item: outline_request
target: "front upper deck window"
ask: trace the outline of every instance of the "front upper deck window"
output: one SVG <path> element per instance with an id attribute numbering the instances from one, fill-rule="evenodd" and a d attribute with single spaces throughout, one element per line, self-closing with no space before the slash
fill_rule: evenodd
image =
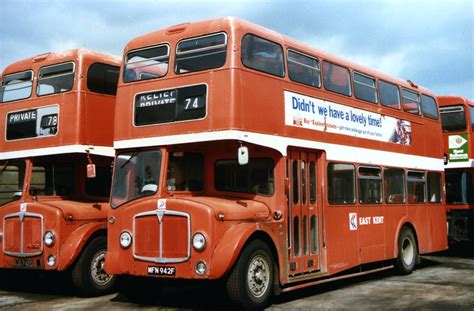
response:
<path id="1" fill-rule="evenodd" d="M 125 203 L 141 197 L 152 195 L 158 191 L 162 155 L 160 150 L 145 150 L 147 151 L 124 152 L 117 155 L 114 166 L 114 172 L 112 188 L 111 202 L 111 206 L 115 208 Z"/>
<path id="2" fill-rule="evenodd" d="M 284 75 L 283 50 L 281 46 L 276 43 L 270 41 L 251 34 L 247 34 L 242 38 L 241 49 L 241 59 L 243 64 L 247 67 L 268 73 L 276 76 L 283 77 Z"/>
<path id="3" fill-rule="evenodd" d="M 127 54 L 123 74 L 123 82 L 130 82 L 158 78 L 165 76 L 168 72 L 169 60 L 169 53 L 170 49 L 168 45 L 164 44 L 165 45 L 154 46 L 132 51 Z"/>
<path id="4" fill-rule="evenodd" d="M 32 92 L 33 78 L 33 71 L 29 70 L 8 75 L 5 76 L 0 83 L 0 102 L 6 102 L 23 99 L 30 97 Z"/>
<path id="5" fill-rule="evenodd" d="M 467 123 L 466 120 L 466 115 L 465 110 L 463 106 L 451 106 L 449 107 L 441 107 L 440 109 L 441 119 L 443 131 L 448 132 L 457 132 L 466 130 Z"/>
<path id="6" fill-rule="evenodd" d="M 410 113 L 418 115 L 420 114 L 420 96 L 415 92 L 409 90 L 403 89 L 402 90 L 402 94 L 403 110 Z"/>
<path id="7" fill-rule="evenodd" d="M 227 35 L 224 33 L 217 33 L 219 34 L 208 35 L 184 40 L 178 43 L 176 51 L 175 72 L 179 74 L 201 71 L 221 67 L 225 64 L 227 47 Z"/>
<path id="8" fill-rule="evenodd" d="M 72 62 L 67 62 L 69 63 L 58 64 L 47 66 L 40 69 L 38 77 L 37 89 L 36 90 L 38 96 L 51 95 L 49 94 L 61 93 L 69 91 L 72 89 L 74 82 L 75 64 Z"/>
<path id="9" fill-rule="evenodd" d="M 24 181 L 26 165 L 24 161 L 10 160 L 5 161 L 0 161 L 0 206 L 12 201 L 17 200 L 22 196 L 22 192 Z"/>

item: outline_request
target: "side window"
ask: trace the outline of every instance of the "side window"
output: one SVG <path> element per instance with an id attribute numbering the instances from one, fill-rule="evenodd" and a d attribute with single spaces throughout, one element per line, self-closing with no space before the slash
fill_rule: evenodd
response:
<path id="1" fill-rule="evenodd" d="M 33 71 L 29 70 L 4 76 L 0 84 L 0 103 L 23 99 L 30 97 L 32 93 L 33 77 Z"/>
<path id="2" fill-rule="evenodd" d="M 419 172 L 409 171 L 407 174 L 407 187 L 408 199 L 408 203 L 425 203 L 425 175 L 423 172 Z"/>
<path id="3" fill-rule="evenodd" d="M 359 202 L 363 204 L 369 204 L 382 203 L 382 180 L 381 169 L 376 167 L 359 167 L 358 181 L 359 183 Z"/>
<path id="4" fill-rule="evenodd" d="M 90 91 L 103 94 L 116 95 L 119 72 L 119 67 L 111 65 L 100 63 L 93 63 L 89 68 L 87 74 L 87 87 Z"/>
<path id="5" fill-rule="evenodd" d="M 437 120 L 438 118 L 438 108 L 436 102 L 433 97 L 422 94 L 421 99 L 421 104 L 422 112 L 423 116 Z"/>
<path id="6" fill-rule="evenodd" d="M 355 169 L 353 165 L 347 164 L 332 163 L 328 165 L 328 197 L 329 203 L 334 204 L 350 204 L 355 203 Z"/>
<path id="7" fill-rule="evenodd" d="M 293 81 L 319 88 L 321 83 L 320 78 L 320 69 L 319 62 L 316 58 L 310 57 L 294 51 L 288 49 L 287 54 L 288 68 L 288 72 L 289 78 Z"/>
<path id="8" fill-rule="evenodd" d="M 188 39 L 179 42 L 176 49 L 175 72 L 178 74 L 193 72 L 222 67 L 225 63 L 226 59 L 227 43 L 227 36 L 224 32 L 216 34 L 208 35 L 196 38 Z"/>
<path id="9" fill-rule="evenodd" d="M 268 73 L 276 76 L 283 77 L 284 75 L 283 50 L 281 46 L 276 43 L 270 41 L 251 34 L 247 34 L 242 38 L 241 49 L 241 59 L 243 64 L 247 67 Z"/>
<path id="10" fill-rule="evenodd" d="M 433 203 L 440 203 L 442 200 L 441 179 L 441 174 L 437 172 L 428 172 L 427 176 L 428 196 L 428 202 Z"/>
<path id="11" fill-rule="evenodd" d="M 202 191 L 204 182 L 204 162 L 202 154 L 198 153 L 182 152 L 172 152 L 169 157 L 166 181 L 166 186 L 168 191 Z"/>
<path id="12" fill-rule="evenodd" d="M 404 89 L 402 89 L 402 94 L 403 110 L 410 113 L 419 115 L 420 113 L 420 99 L 419 95 L 415 92 Z"/>
<path id="13" fill-rule="evenodd" d="M 335 92 L 344 95 L 351 96 L 351 87 L 349 70 L 346 68 L 323 60 L 323 69 L 324 85 L 327 90 Z"/>
<path id="14" fill-rule="evenodd" d="M 22 192 L 24 184 L 24 180 L 26 167 L 26 163 L 23 161 L 14 161 L 8 160 L 6 161 L 0 161 L 0 206 L 9 202 L 20 199 L 23 193 Z"/>
<path id="15" fill-rule="evenodd" d="M 49 94 L 61 93 L 69 91 L 72 89 L 74 82 L 75 64 L 72 62 L 67 62 L 69 63 L 57 64 L 41 68 L 38 75 L 38 79 L 36 92 L 38 96 L 51 95 Z"/>
<path id="16" fill-rule="evenodd" d="M 379 83 L 380 101 L 382 105 L 393 108 L 400 109 L 400 96 L 398 87 L 396 85 L 383 81 L 380 80 Z"/>
<path id="17" fill-rule="evenodd" d="M 85 185 L 85 193 L 90 196 L 109 197 L 110 195 L 111 184 L 112 176 L 112 170 L 109 164 L 108 166 L 96 166 L 96 178 L 86 178 Z"/>
<path id="18" fill-rule="evenodd" d="M 131 51 L 126 55 L 123 73 L 123 80 L 125 83 L 162 77 L 166 75 L 168 71 L 170 49 L 168 45 L 158 45 L 160 46 L 149 47 L 139 50 Z"/>
<path id="19" fill-rule="evenodd" d="M 405 175 L 403 169 L 394 169 L 388 168 L 384 170 L 384 190 L 386 203 L 393 204 L 399 204 L 405 202 Z"/>
<path id="20" fill-rule="evenodd" d="M 354 94 L 356 98 L 369 102 L 373 103 L 377 103 L 377 92 L 375 84 L 375 79 L 372 77 L 354 72 L 353 74 L 354 84 Z"/>

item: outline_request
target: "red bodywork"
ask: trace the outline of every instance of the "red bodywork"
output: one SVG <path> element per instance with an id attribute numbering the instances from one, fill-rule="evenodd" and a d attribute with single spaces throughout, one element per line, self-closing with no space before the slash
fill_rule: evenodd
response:
<path id="1" fill-rule="evenodd" d="M 152 149 L 162 151 L 160 184 L 157 193 L 122 204 L 110 211 L 106 271 L 113 274 L 150 275 L 149 266 L 176 267 L 176 278 L 189 279 L 219 279 L 229 272 L 242 250 L 249 241 L 256 238 L 264 240 L 272 251 L 279 270 L 279 282 L 283 285 L 330 275 L 367 263 L 392 259 L 397 256 L 397 241 L 401 226 L 410 226 L 415 233 L 420 254 L 447 249 L 445 207 L 441 204 L 375 204 L 371 205 L 351 204 L 330 205 L 327 198 L 327 164 L 332 161 L 354 162 L 369 165 L 364 152 L 386 151 L 394 154 L 423 157 L 436 163 L 435 171 L 442 172 L 442 146 L 431 143 L 441 138 L 441 125 L 439 121 L 412 114 L 399 110 L 371 104 L 349 97 L 291 82 L 287 76 L 280 78 L 247 68 L 241 62 L 240 40 L 248 32 L 290 48 L 339 64 L 414 91 L 433 96 L 428 90 L 351 63 L 319 51 L 269 30 L 235 18 L 225 18 L 175 26 L 136 38 L 125 47 L 125 54 L 133 50 L 166 42 L 174 52 L 179 40 L 214 33 L 224 32 L 228 35 L 227 56 L 224 66 L 216 69 L 186 74 L 177 74 L 173 71 L 174 53 L 170 53 L 170 67 L 166 77 L 130 83 L 119 81 L 114 139 L 117 152 Z M 395 144 L 319 131 L 315 131 L 285 125 L 284 94 L 286 90 L 409 121 L 412 127 L 411 145 Z M 207 112 L 204 118 L 190 121 L 144 126 L 134 126 L 134 99 L 136 94 L 157 90 L 164 90 L 198 84 L 207 84 Z M 252 157 L 270 157 L 274 163 L 275 194 L 269 196 L 216 191 L 214 176 L 215 162 L 220 159 L 235 159 L 240 144 L 247 146 Z M 169 155 L 176 151 L 202 152 L 204 159 L 204 190 L 199 192 L 168 192 L 165 183 Z M 293 206 L 290 199 L 294 191 L 289 180 L 292 175 L 291 161 L 297 161 L 299 167 L 312 161 L 316 163 L 316 201 Z M 316 251 L 302 255 L 295 252 L 289 228 L 294 215 L 307 222 L 314 216 L 317 222 L 313 237 L 318 243 Z M 360 226 L 360 230 L 352 231 L 349 226 L 349 213 L 355 213 L 362 218 L 383 217 L 383 224 Z M 208 242 L 204 251 L 195 251 L 191 239 L 195 232 L 204 232 Z M 126 231 L 133 235 L 132 246 L 127 249 L 120 248 L 119 235 Z M 203 276 L 194 272 L 197 261 L 205 261 L 208 269 Z M 178 258 L 177 262 L 146 259 L 157 258 L 160 246 L 168 258 Z M 160 221 L 157 209 L 160 199 L 166 199 L 166 212 Z M 416 169 L 419 165 L 400 160 L 399 167 Z M 354 148 L 352 154 L 337 153 L 338 146 Z M 170 212 L 180 212 L 180 216 L 173 216 Z"/>
<path id="2" fill-rule="evenodd" d="M 25 163 L 24 183 L 19 185 L 18 192 L 21 196 L 0 206 L 0 268 L 26 268 L 52 270 L 64 270 L 72 265 L 90 238 L 99 234 L 105 235 L 107 226 L 106 219 L 109 206 L 107 197 L 87 194 L 86 178 L 86 168 L 89 163 L 93 163 L 98 167 L 110 167 L 113 159 L 112 143 L 115 96 L 91 92 L 86 84 L 88 71 L 91 65 L 97 63 L 120 66 L 119 59 L 113 56 L 86 50 L 73 50 L 60 53 L 48 53 L 20 61 L 9 66 L 2 72 L 2 78 L 11 74 L 27 70 L 33 71 L 34 75 L 32 93 L 29 98 L 0 103 L 0 134 L 1 138 L 0 153 L 3 170 L 14 161 Z M 7 113 L 35 109 L 49 106 L 58 106 L 58 127 L 55 135 L 22 139 L 7 140 Z M 38 163 L 64 163 L 74 168 L 70 173 L 75 175 L 73 195 L 44 195 L 33 188 L 32 173 L 33 166 Z M 41 67 L 74 61 L 75 71 L 73 88 L 67 92 L 41 96 L 36 95 L 38 73 Z M 54 233 L 54 243 L 51 247 L 44 244 L 44 234 L 49 231 Z M 54 265 L 47 264 L 48 256 L 55 255 Z"/>

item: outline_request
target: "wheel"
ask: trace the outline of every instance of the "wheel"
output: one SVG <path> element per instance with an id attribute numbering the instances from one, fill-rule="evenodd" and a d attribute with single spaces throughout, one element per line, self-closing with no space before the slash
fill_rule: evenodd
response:
<path id="1" fill-rule="evenodd" d="M 413 232 L 408 228 L 404 227 L 401 231 L 399 236 L 398 243 L 398 254 L 397 258 L 395 262 L 395 268 L 398 273 L 402 275 L 410 274 L 413 270 L 415 266 L 418 254 L 417 251 L 417 247 Z"/>
<path id="2" fill-rule="evenodd" d="M 274 277 L 274 265 L 270 250 L 266 244 L 260 240 L 254 240 L 244 249 L 227 280 L 226 286 L 228 295 L 231 300 L 247 310 L 258 309 L 264 308 L 268 303 L 273 293 Z"/>
<path id="3" fill-rule="evenodd" d="M 107 238 L 102 236 L 96 238 L 90 242 L 81 254 L 72 271 L 72 283 L 82 296 L 95 296 L 107 294 L 113 292 L 115 285 L 115 276 L 105 273 L 104 268 L 104 264 L 107 247 Z"/>

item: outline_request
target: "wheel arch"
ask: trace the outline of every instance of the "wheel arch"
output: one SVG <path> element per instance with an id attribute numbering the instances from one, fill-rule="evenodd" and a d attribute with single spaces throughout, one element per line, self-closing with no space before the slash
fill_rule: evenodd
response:
<path id="1" fill-rule="evenodd" d="M 400 235 L 403 229 L 406 228 L 410 230 L 411 230 L 415 239 L 417 255 L 415 261 L 416 259 L 416 264 L 420 264 L 419 245 L 418 236 L 417 231 L 415 227 L 411 222 L 407 221 L 402 223 L 397 231 L 395 243 L 394 252 L 395 259 L 398 255 L 398 246 Z"/>

